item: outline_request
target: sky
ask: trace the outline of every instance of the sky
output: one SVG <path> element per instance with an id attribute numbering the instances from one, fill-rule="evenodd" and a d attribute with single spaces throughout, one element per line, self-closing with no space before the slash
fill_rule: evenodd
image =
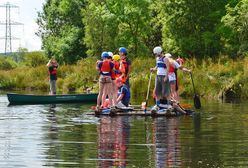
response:
<path id="1" fill-rule="evenodd" d="M 8 2 L 13 5 L 19 6 L 19 8 L 12 8 L 11 11 L 11 20 L 17 22 L 23 23 L 25 25 L 21 26 L 12 26 L 12 31 L 11 31 L 13 36 L 22 39 L 20 40 L 13 40 L 12 43 L 12 51 L 16 51 L 19 47 L 26 48 L 30 51 L 34 51 L 41 50 L 41 39 L 36 35 L 34 34 L 36 33 L 38 29 L 38 25 L 36 24 L 36 20 L 38 15 L 37 12 L 42 10 L 43 3 L 45 3 L 45 0 L 0 0 L 0 5 L 4 5 Z M 3 8 L 0 8 L 0 22 L 5 22 L 6 15 L 5 10 L 7 9 Z M 0 25 L 0 38 L 5 37 L 5 27 L 4 25 Z M 0 39 L 0 53 L 3 53 L 5 49 L 5 41 Z"/>

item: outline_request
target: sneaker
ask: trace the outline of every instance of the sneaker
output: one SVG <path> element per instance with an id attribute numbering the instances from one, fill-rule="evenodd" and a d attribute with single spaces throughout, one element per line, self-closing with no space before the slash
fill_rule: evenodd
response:
<path id="1" fill-rule="evenodd" d="M 95 115 L 100 115 L 101 111 L 100 112 L 100 107 L 98 106 L 96 106 L 95 111 Z"/>
<path id="2" fill-rule="evenodd" d="M 160 108 L 156 105 L 152 107 L 151 112 L 152 115 L 155 115 L 159 109 Z"/>

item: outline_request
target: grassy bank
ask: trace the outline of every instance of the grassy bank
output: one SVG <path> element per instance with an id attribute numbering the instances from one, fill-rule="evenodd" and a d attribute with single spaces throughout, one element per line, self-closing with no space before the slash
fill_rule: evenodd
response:
<path id="1" fill-rule="evenodd" d="M 234 61 L 225 57 L 214 60 L 209 59 L 201 61 L 194 59 L 186 60 L 185 67 L 189 68 L 193 70 L 193 76 L 197 92 L 203 97 L 208 98 L 232 97 L 247 99 L 248 97 L 248 59 L 238 60 Z M 87 89 L 97 93 L 98 87 L 97 81 L 98 77 L 98 74 L 95 69 L 96 58 L 87 58 L 79 61 L 74 65 L 61 65 L 58 70 L 58 78 L 57 85 L 59 93 L 67 93 L 72 92 L 81 93 L 86 92 Z M 49 90 L 49 79 L 46 65 L 40 65 L 35 67 L 23 66 L 16 66 L 15 68 L 8 70 L 0 70 L 0 88 L 3 90 L 40 90 L 46 92 Z M 138 58 L 133 60 L 133 64 L 131 76 L 131 85 L 132 97 L 145 96 L 146 93 L 149 75 L 149 68 L 154 66 L 155 62 L 153 58 Z M 180 95 L 184 97 L 193 96 L 193 90 L 190 75 L 179 70 Z M 153 80 L 151 90 L 154 86 L 155 75 L 153 75 Z"/>

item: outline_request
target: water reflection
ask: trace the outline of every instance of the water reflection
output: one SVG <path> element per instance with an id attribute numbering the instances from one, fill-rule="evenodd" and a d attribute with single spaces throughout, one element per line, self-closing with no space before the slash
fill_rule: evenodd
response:
<path id="1" fill-rule="evenodd" d="M 100 119 L 100 123 L 97 129 L 98 131 L 98 167 L 112 167 L 110 166 L 126 167 L 127 163 L 127 146 L 129 139 L 130 131 L 130 127 L 128 119 L 128 117 L 122 116 L 118 117 L 113 117 L 115 118 L 107 117 L 101 117 Z"/>
<path id="2" fill-rule="evenodd" d="M 180 152 L 181 152 L 181 148 L 179 138 L 180 134 L 179 129 L 179 123 L 178 118 L 174 118 L 166 119 L 162 117 L 160 117 L 154 119 L 153 124 L 154 124 L 153 129 L 155 154 L 156 155 L 155 160 L 155 166 L 159 168 L 168 167 L 177 167 L 181 165 L 182 164 Z"/>

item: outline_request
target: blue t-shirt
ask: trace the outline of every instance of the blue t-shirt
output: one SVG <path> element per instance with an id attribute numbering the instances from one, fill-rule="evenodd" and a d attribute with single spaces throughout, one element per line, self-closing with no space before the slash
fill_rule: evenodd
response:
<path id="1" fill-rule="evenodd" d="M 123 105 L 124 104 L 126 106 L 128 106 L 130 101 L 130 92 L 129 87 L 128 89 L 126 85 L 122 85 L 119 89 L 118 91 L 118 95 L 123 94 L 124 95 L 121 101 Z"/>

